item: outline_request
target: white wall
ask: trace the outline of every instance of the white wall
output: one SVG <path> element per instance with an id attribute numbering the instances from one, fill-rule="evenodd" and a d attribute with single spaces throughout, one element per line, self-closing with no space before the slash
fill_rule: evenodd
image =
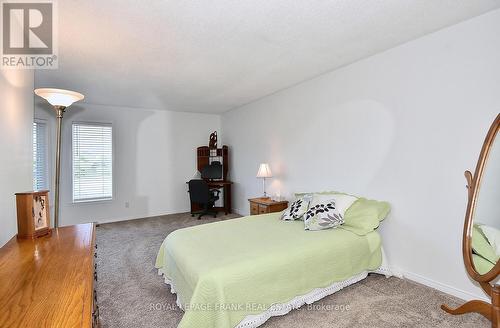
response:
<path id="1" fill-rule="evenodd" d="M 497 10 L 384 52 L 275 94 L 225 114 L 222 118 L 223 142 L 231 147 L 231 178 L 236 182 L 233 197 L 238 212 L 249 213 L 247 198 L 261 194 L 261 183 L 255 177 L 260 162 L 269 162 L 275 177 L 270 186 L 271 195 L 278 190 L 289 198 L 296 191 L 339 190 L 391 202 L 392 212 L 381 228 L 388 259 L 412 278 L 465 298 L 485 295 L 469 279 L 464 268 L 461 252 L 462 227 L 466 206 L 464 169 L 473 169 L 488 128 L 500 109 L 500 11 Z"/>
<path id="2" fill-rule="evenodd" d="M 95 221 L 99 223 L 189 211 L 189 200 L 185 182 L 191 178 L 196 171 L 196 147 L 208 144 L 209 134 L 220 127 L 220 116 L 214 115 L 174 112 L 165 110 L 156 110 L 124 108 L 77 103 L 70 107 L 65 114 L 63 124 L 60 225 L 67 225 Z M 114 136 L 114 200 L 108 201 L 72 204 L 71 180 L 71 125 L 73 121 L 82 122 L 103 122 L 112 123 Z M 55 145 L 55 121 L 54 114 L 47 103 L 37 100 L 35 108 L 35 118 L 48 119 L 52 133 L 52 145 Z M 50 158 L 53 166 L 55 146 L 52 146 Z M 130 207 L 124 206 L 127 201 Z"/>
<path id="3" fill-rule="evenodd" d="M 17 233 L 16 205 L 14 193 L 32 190 L 32 133 L 33 113 L 33 71 L 27 70 L 0 70 L 0 159 L 0 247 Z"/>

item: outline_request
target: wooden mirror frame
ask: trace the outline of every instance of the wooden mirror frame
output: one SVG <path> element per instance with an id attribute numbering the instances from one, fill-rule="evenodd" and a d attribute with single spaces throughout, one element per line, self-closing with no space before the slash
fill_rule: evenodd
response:
<path id="1" fill-rule="evenodd" d="M 441 307 L 444 311 L 455 315 L 473 312 L 480 313 L 492 322 L 492 327 L 500 327 L 500 285 L 491 285 L 491 281 L 495 279 L 500 273 L 500 261 L 498 261 L 490 271 L 484 274 L 480 274 L 475 268 L 472 255 L 472 237 L 473 221 L 482 179 L 492 146 L 495 139 L 500 128 L 500 115 L 499 113 L 490 128 L 483 144 L 474 175 L 469 171 L 465 171 L 465 176 L 467 181 L 468 197 L 468 202 L 464 224 L 462 250 L 465 267 L 470 277 L 479 283 L 482 289 L 491 297 L 492 303 L 476 300 L 469 301 L 456 309 L 452 309 L 443 304 Z"/>

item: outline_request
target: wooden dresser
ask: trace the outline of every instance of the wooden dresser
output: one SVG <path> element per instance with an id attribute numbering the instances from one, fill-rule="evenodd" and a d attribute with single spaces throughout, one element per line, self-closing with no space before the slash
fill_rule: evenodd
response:
<path id="1" fill-rule="evenodd" d="M 288 201 L 274 201 L 269 198 L 265 198 L 255 198 L 249 199 L 250 207 L 250 214 L 253 215 L 270 213 L 282 211 L 288 207 Z"/>
<path id="2" fill-rule="evenodd" d="M 89 328 L 98 326 L 98 310 L 94 288 L 94 279 L 97 279 L 94 260 L 95 254 L 95 228 L 93 223 L 89 223 L 53 229 L 51 235 L 38 238 L 34 240 L 12 238 L 0 251 L 0 327 L 4 328 L 11 327 L 62 327 L 66 328 L 75 327 Z"/>

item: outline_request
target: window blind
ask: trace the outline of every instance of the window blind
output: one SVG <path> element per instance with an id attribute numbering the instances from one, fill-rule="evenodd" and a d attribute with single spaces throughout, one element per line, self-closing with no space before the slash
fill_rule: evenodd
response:
<path id="1" fill-rule="evenodd" d="M 74 202 L 101 200 L 111 199 L 113 195 L 112 192 L 113 179 L 112 174 L 113 169 L 112 142 L 112 126 L 108 124 L 73 123 L 72 128 L 72 151 L 73 199 Z"/>
<path id="2" fill-rule="evenodd" d="M 48 139 L 47 132 L 47 127 L 46 123 L 35 121 L 33 124 L 32 134 L 33 142 L 33 190 L 43 190 L 48 189 L 48 154 L 47 145 Z"/>

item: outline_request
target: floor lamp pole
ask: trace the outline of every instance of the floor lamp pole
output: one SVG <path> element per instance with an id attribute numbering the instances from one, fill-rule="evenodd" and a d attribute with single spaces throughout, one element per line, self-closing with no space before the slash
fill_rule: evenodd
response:
<path id="1" fill-rule="evenodd" d="M 62 121 L 64 112 L 66 107 L 64 106 L 54 106 L 55 110 L 56 110 L 57 126 L 56 152 L 55 185 L 54 213 L 54 228 L 59 228 L 59 200 L 60 178 L 60 173 L 61 151 L 61 139 Z"/>
<path id="2" fill-rule="evenodd" d="M 77 92 L 68 90 L 51 88 L 38 88 L 33 91 L 36 95 L 44 99 L 51 104 L 56 112 L 57 127 L 56 154 L 55 172 L 54 213 L 54 228 L 59 228 L 59 205 L 61 160 L 61 153 L 62 125 L 63 115 L 66 108 L 76 102 L 84 99 L 84 95 Z"/>

